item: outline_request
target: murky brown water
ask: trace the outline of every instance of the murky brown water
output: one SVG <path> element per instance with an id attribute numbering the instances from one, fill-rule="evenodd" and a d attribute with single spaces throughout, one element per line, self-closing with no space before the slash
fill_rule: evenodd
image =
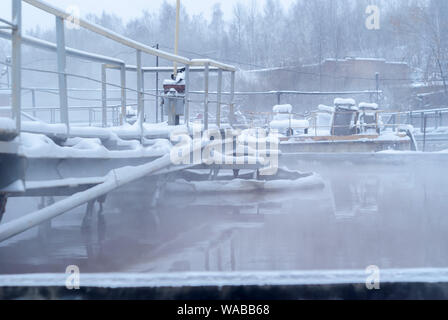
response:
<path id="1" fill-rule="evenodd" d="M 99 232 L 95 227 L 89 232 L 82 232 L 80 227 L 85 207 L 80 208 L 53 221 L 51 228 L 35 229 L 0 245 L 0 273 L 64 272 L 66 266 L 76 264 L 85 272 L 134 271 L 138 272 L 288 270 L 363 269 L 370 265 L 377 265 L 382 268 L 448 267 L 448 166 L 442 161 L 425 161 L 374 165 L 341 161 L 334 163 L 303 162 L 289 159 L 286 163 L 290 168 L 318 171 L 326 183 L 325 189 L 306 192 L 292 190 L 283 194 L 255 195 L 238 194 L 231 196 L 216 195 L 207 197 L 202 194 L 182 197 L 166 195 L 162 206 L 155 210 L 147 209 L 147 199 L 141 200 L 145 185 L 135 184 L 110 196 Z M 39 200 L 10 200 L 6 221 L 22 214 Z"/>

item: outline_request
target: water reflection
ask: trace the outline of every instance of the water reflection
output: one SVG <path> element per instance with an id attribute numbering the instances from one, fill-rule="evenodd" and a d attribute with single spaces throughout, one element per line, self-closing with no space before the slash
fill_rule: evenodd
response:
<path id="1" fill-rule="evenodd" d="M 152 196 L 154 186 L 144 180 L 116 192 L 108 197 L 103 214 L 92 214 L 90 228 L 81 228 L 86 207 L 54 220 L 50 230 L 0 247 L 0 273 L 33 272 L 62 272 L 68 264 L 77 264 L 85 272 L 135 271 L 139 272 L 295 270 L 339 269 L 362 268 L 373 264 L 385 268 L 448 267 L 447 243 L 448 211 L 448 168 L 442 164 L 375 165 L 356 165 L 349 163 L 324 164 L 312 163 L 289 163 L 291 169 L 302 168 L 319 172 L 326 182 L 325 189 L 308 191 L 304 190 L 275 194 L 240 193 L 231 195 L 215 194 L 186 194 L 182 196 L 165 193 L 155 207 Z M 98 204 L 93 212 L 98 212 Z"/>

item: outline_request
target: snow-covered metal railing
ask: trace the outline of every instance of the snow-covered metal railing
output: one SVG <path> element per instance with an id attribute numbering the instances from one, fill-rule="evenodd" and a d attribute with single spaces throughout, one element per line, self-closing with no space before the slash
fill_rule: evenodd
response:
<path id="1" fill-rule="evenodd" d="M 72 196 L 58 202 L 53 205 L 7 223 L 0 225 L 0 242 L 8 239 L 27 230 L 39 225 L 83 204 L 99 198 L 120 187 L 163 169 L 171 165 L 170 153 L 163 157 L 141 166 L 116 169 L 110 172 L 106 177 L 104 182 L 83 192 L 78 193 Z"/>
<path id="2" fill-rule="evenodd" d="M 188 79 L 191 66 L 204 66 L 205 88 L 208 88 L 209 68 L 214 67 L 222 71 L 231 72 L 232 92 L 234 89 L 234 74 L 237 69 L 233 66 L 209 59 L 191 59 L 169 53 L 163 51 L 143 44 L 118 34 L 112 31 L 80 18 L 76 20 L 79 26 L 90 31 L 108 38 L 116 42 L 136 50 L 137 64 L 137 90 L 139 93 L 139 99 L 138 103 L 139 109 L 139 120 L 142 125 L 144 121 L 144 105 L 142 91 L 143 67 L 141 63 L 141 59 L 142 53 L 144 53 L 159 57 L 175 63 L 186 65 L 186 78 Z M 70 18 L 70 14 L 65 12 L 39 0 L 21 0 L 40 9 L 54 15 L 59 23 L 59 29 L 61 34 L 61 24 L 60 22 Z M 208 107 L 207 94 L 204 100 L 204 115 L 205 113 L 204 126 L 206 130 L 208 127 Z M 187 80 L 186 107 L 186 122 L 188 125 L 189 117 L 188 88 L 189 87 Z M 65 43 L 59 42 L 58 47 L 65 48 Z"/>
<path id="3" fill-rule="evenodd" d="M 363 111 L 359 111 L 357 122 L 353 126 L 361 134 L 365 133 L 367 128 L 370 133 L 379 134 L 385 130 L 397 133 L 410 128 L 410 126 L 419 128 L 422 134 L 434 130 L 441 129 L 442 133 L 448 132 L 448 108 L 408 111 L 375 110 Z M 326 124 L 320 124 L 318 120 L 320 115 L 328 112 L 324 111 L 313 111 L 311 112 L 291 112 L 281 113 L 286 117 L 283 125 L 285 129 L 294 130 L 298 130 L 306 136 L 334 135 L 333 130 L 339 128 L 348 128 L 350 125 L 337 125 L 333 123 L 332 114 L 328 113 L 330 121 Z M 252 128 L 257 127 L 271 127 L 271 122 L 279 113 L 270 111 L 266 112 L 243 110 L 242 113 L 248 121 L 247 125 Z M 359 118 L 365 113 L 374 119 L 374 123 L 363 123 Z M 339 114 L 350 114 L 353 112 L 349 112 L 338 111 Z M 415 125 L 416 118 L 420 122 L 416 127 Z M 434 121 L 431 125 L 429 122 L 430 119 Z"/>
<path id="4" fill-rule="evenodd" d="M 187 85 L 185 97 L 185 123 L 189 125 L 189 86 L 188 81 L 190 72 L 203 72 L 205 81 L 204 86 L 206 88 L 203 101 L 204 107 L 204 128 L 208 129 L 208 112 L 209 102 L 208 96 L 209 72 L 218 72 L 220 80 L 218 85 L 222 86 L 222 72 L 229 72 L 231 76 L 231 91 L 234 91 L 235 72 L 238 70 L 233 66 L 209 59 L 191 59 L 156 49 L 118 34 L 112 31 L 83 19 L 77 19 L 78 26 L 135 50 L 137 61 L 137 66 L 128 66 L 121 60 L 66 47 L 65 42 L 65 30 L 64 21 L 70 19 L 70 14 L 43 1 L 37 0 L 12 0 L 12 22 L 0 20 L 6 23 L 11 32 L 0 31 L 0 37 L 11 39 L 12 43 L 12 61 L 10 66 L 12 70 L 12 116 L 15 121 L 15 130 L 18 135 L 21 129 L 21 71 L 25 70 L 21 63 L 21 54 L 22 44 L 28 45 L 38 48 L 52 51 L 57 53 L 57 73 L 59 86 L 58 90 L 61 121 L 67 128 L 67 135 L 70 131 L 70 122 L 68 100 L 67 76 L 74 76 L 66 73 L 66 57 L 71 56 L 101 63 L 102 73 L 102 81 L 103 113 L 102 115 L 103 125 L 107 124 L 107 86 L 111 86 L 106 81 L 106 70 L 111 67 L 120 71 L 121 109 L 122 120 L 125 116 L 127 103 L 126 94 L 126 72 L 133 71 L 137 73 L 137 89 L 136 87 L 139 122 L 143 133 L 144 111 L 144 98 L 143 77 L 146 72 L 164 72 L 169 70 L 162 67 L 157 69 L 145 68 L 142 64 L 142 54 L 149 54 L 185 66 Z M 22 35 L 22 1 L 51 14 L 56 17 L 56 36 L 57 42 L 53 43 L 32 37 Z M 234 103 L 232 94 L 231 97 L 230 106 L 232 114 Z M 32 70 L 29 67 L 29 71 L 43 72 L 43 70 Z M 217 91 L 222 91 L 221 86 Z M 155 96 L 158 98 L 158 91 Z"/>
<path id="5" fill-rule="evenodd" d="M 442 127 L 448 127 L 448 108 L 437 108 L 435 109 L 414 110 L 404 111 L 390 111 L 384 112 L 384 116 L 389 118 L 388 124 L 395 127 L 396 126 L 403 122 L 406 124 L 414 126 L 420 128 L 421 133 L 427 132 L 427 129 L 432 129 L 436 130 Z M 427 121 L 432 119 L 432 125 Z"/>

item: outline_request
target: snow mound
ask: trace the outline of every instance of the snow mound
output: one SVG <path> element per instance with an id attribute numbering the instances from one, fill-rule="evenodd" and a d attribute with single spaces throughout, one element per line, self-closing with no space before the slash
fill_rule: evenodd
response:
<path id="1" fill-rule="evenodd" d="M 318 106 L 318 110 L 321 111 L 325 112 L 334 113 L 335 109 L 336 108 L 332 107 L 324 105 L 322 105 L 322 104 Z"/>
<path id="2" fill-rule="evenodd" d="M 293 108 L 292 105 L 288 104 L 283 104 L 285 105 L 277 105 L 273 107 L 273 112 L 276 113 L 292 113 Z"/>
<path id="3" fill-rule="evenodd" d="M 334 101 L 334 105 L 337 106 L 354 106 L 356 105 L 356 101 L 354 99 L 348 98 L 349 99 L 341 98 L 336 98 Z"/>
<path id="4" fill-rule="evenodd" d="M 305 129 L 309 128 L 309 121 L 307 120 L 300 120 L 292 119 L 290 120 L 273 120 L 270 124 L 270 128 L 280 130 L 290 128 Z"/>
<path id="5" fill-rule="evenodd" d="M 0 130 L 8 131 L 12 131 L 15 130 L 15 123 L 12 119 L 6 118 L 0 118 Z"/>
<path id="6" fill-rule="evenodd" d="M 378 110 L 378 104 L 374 103 L 370 103 L 363 102 L 359 103 L 359 108 L 362 109 Z"/>
<path id="7" fill-rule="evenodd" d="M 101 140 L 96 138 L 92 138 L 86 139 L 87 138 L 83 139 L 79 139 L 77 143 L 73 146 L 73 148 L 81 150 L 94 150 L 105 149 L 101 142 Z"/>

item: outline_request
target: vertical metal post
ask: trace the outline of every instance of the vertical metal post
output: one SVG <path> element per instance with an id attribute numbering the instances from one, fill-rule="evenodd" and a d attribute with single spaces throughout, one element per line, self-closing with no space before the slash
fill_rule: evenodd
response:
<path id="1" fill-rule="evenodd" d="M 177 0 L 176 3 L 176 20 L 175 35 L 174 54 L 177 55 L 178 55 L 179 38 L 179 34 L 180 14 L 180 0 Z M 176 78 L 178 72 L 177 63 L 178 62 L 174 62 L 174 78 Z"/>
<path id="2" fill-rule="evenodd" d="M 16 121 L 16 132 L 20 134 L 21 128 L 21 56 L 22 24 L 22 0 L 13 0 L 12 5 L 12 23 L 17 27 L 12 29 L 12 111 L 13 117 Z"/>
<path id="3" fill-rule="evenodd" d="M 423 139 L 423 152 L 427 151 L 426 150 L 426 139 L 427 123 L 427 117 L 428 116 L 424 115 L 423 126 L 423 136 L 424 134 Z"/>
<path id="4" fill-rule="evenodd" d="M 102 64 L 101 68 L 102 90 L 102 127 L 107 127 L 107 120 L 108 122 L 107 115 L 108 108 L 107 103 L 107 84 L 106 86 L 107 78 L 107 74 L 106 65 Z"/>
<path id="5" fill-rule="evenodd" d="M 145 94 L 145 73 L 142 68 L 142 75 L 141 73 L 142 78 L 141 82 L 142 90 L 141 88 L 142 96 L 142 105 L 143 115 L 144 113 L 143 121 L 146 122 L 146 117 L 147 113 L 146 111 Z"/>
<path id="6" fill-rule="evenodd" d="M 421 112 L 421 131 L 423 134 L 424 130 L 425 114 L 424 112 Z"/>
<path id="7" fill-rule="evenodd" d="M 144 112 L 143 98 L 142 89 L 142 58 L 141 51 L 137 49 L 136 53 L 137 57 L 137 82 L 138 102 L 138 117 L 140 124 L 140 128 L 143 139 L 143 132 Z"/>
<path id="8" fill-rule="evenodd" d="M 379 104 L 379 73 L 377 73 L 375 74 L 376 84 L 376 103 Z"/>
<path id="9" fill-rule="evenodd" d="M 120 73 L 121 91 L 121 106 L 122 104 L 121 110 L 120 125 L 123 125 L 126 118 L 126 106 L 127 102 L 126 95 L 126 69 L 125 64 L 123 64 L 120 69 Z"/>
<path id="10" fill-rule="evenodd" d="M 230 97 L 229 116 L 229 121 L 231 125 L 233 124 L 235 120 L 234 117 L 235 113 L 234 109 L 235 105 L 234 99 L 235 101 L 235 71 L 231 72 L 231 80 Z"/>
<path id="11" fill-rule="evenodd" d="M 31 90 L 32 100 L 33 116 L 33 117 L 37 117 L 36 110 L 36 102 L 35 89 L 33 89 Z"/>
<path id="12" fill-rule="evenodd" d="M 156 71 L 156 79 L 155 77 L 156 85 L 156 123 L 160 122 L 159 121 L 159 73 L 160 72 Z M 156 56 L 156 67 L 159 67 L 159 58 L 160 57 Z M 159 44 L 157 44 L 156 47 L 157 51 L 159 48 Z M 163 122 L 163 119 L 160 121 Z"/>
<path id="13" fill-rule="evenodd" d="M 441 112 L 435 112 L 434 116 L 435 114 L 434 125 L 436 130 L 438 129 L 440 121 L 439 119 L 440 119 Z"/>
<path id="14" fill-rule="evenodd" d="M 221 69 L 218 71 L 218 75 L 217 94 L 217 103 L 216 120 L 218 128 L 222 127 L 221 126 L 221 109 L 222 91 L 222 75 L 223 73 Z"/>
<path id="15" fill-rule="evenodd" d="M 281 103 L 281 93 L 279 92 L 276 93 L 277 97 L 277 105 L 280 105 Z"/>
<path id="16" fill-rule="evenodd" d="M 6 72 L 7 88 L 9 89 L 11 88 L 10 71 L 11 57 L 7 57 L 6 59 L 6 63 L 8 64 L 6 67 Z"/>
<path id="17" fill-rule="evenodd" d="M 209 104 L 209 99 L 208 95 L 209 91 L 209 64 L 207 63 L 205 64 L 204 75 L 205 82 L 204 85 L 204 130 L 208 130 L 209 120 L 209 108 L 208 110 Z"/>
<path id="18" fill-rule="evenodd" d="M 67 91 L 66 61 L 65 38 L 64 25 L 64 21 L 61 17 L 56 17 L 56 26 L 57 48 L 58 78 L 59 82 L 59 89 L 60 111 L 60 121 L 66 124 L 67 130 L 67 136 L 70 132 L 69 123 L 68 102 Z"/>
<path id="19" fill-rule="evenodd" d="M 190 101 L 189 103 L 190 97 L 190 65 L 186 65 L 185 70 L 185 109 L 184 114 L 185 124 L 186 124 L 188 128 L 190 124 Z"/>

